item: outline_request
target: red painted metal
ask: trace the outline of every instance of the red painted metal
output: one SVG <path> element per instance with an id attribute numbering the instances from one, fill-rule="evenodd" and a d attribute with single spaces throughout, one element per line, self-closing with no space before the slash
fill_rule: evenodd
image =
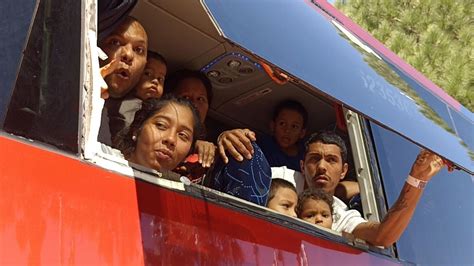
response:
<path id="1" fill-rule="evenodd" d="M 4 137 L 0 136 L 0 218 L 0 265 L 19 264 L 39 265 L 64 264 L 96 265 L 111 264 L 136 265 L 144 264 L 161 265 L 216 264 L 305 265 L 325 264 L 329 265 L 366 264 L 386 265 L 395 264 L 394 260 L 362 251 L 349 246 L 313 236 L 234 210 L 188 195 L 181 191 L 175 191 L 108 171 L 83 161 Z"/>

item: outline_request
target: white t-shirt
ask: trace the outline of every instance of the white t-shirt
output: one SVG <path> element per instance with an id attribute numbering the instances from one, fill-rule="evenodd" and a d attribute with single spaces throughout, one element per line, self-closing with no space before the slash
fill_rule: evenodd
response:
<path id="1" fill-rule="evenodd" d="M 283 179 L 289 182 L 295 186 L 297 193 L 298 194 L 302 193 L 304 189 L 304 184 L 305 182 L 304 177 L 300 172 L 290 169 L 285 166 L 280 166 L 282 167 L 271 167 L 272 174 L 272 178 L 278 178 Z"/>
<path id="2" fill-rule="evenodd" d="M 357 210 L 350 210 L 344 202 L 337 198 L 338 197 L 333 196 L 334 201 L 333 206 L 333 223 L 331 229 L 338 232 L 344 232 L 351 233 L 358 225 L 362 223 L 367 222 L 361 215 Z"/>

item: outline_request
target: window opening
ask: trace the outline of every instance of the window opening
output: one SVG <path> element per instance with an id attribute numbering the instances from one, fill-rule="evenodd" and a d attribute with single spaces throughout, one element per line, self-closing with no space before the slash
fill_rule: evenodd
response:
<path id="1" fill-rule="evenodd" d="M 7 132 L 15 134 L 54 145 L 67 151 L 77 153 L 78 149 L 79 100 L 81 69 L 80 63 L 81 47 L 81 1 L 45 0 L 40 1 L 24 54 L 5 121 L 4 128 Z"/>

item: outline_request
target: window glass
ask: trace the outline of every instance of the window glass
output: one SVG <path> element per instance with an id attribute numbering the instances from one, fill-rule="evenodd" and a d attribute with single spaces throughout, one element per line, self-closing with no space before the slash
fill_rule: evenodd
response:
<path id="1" fill-rule="evenodd" d="M 444 168 L 440 173 L 433 178 L 426 187 L 412 220 L 397 244 L 398 254 L 402 260 L 420 264 L 435 265 L 471 264 L 474 260 L 473 246 L 474 236 L 474 178 L 461 170 L 450 173 Z M 390 207 L 397 199 L 401 189 L 404 184 L 407 174 L 420 149 L 419 147 L 396 134 L 371 123 L 372 130 L 387 200 Z"/>
<path id="2" fill-rule="evenodd" d="M 17 0 L 14 5 L 10 3 L 12 1 L 0 1 L 0 8 L 1 12 L 0 19 L 0 36 L 2 36 L 2 40 L 0 43 L 0 64 L 1 68 L 0 75 L 0 126 L 2 125 L 6 114 L 6 107 L 8 105 L 22 52 L 37 1 L 27 0 Z"/>
<path id="3" fill-rule="evenodd" d="M 8 132 L 49 143 L 69 151 L 78 152 L 78 120 L 79 112 L 81 37 L 81 1 L 69 0 L 46 0 L 40 2 L 34 21 L 25 51 L 5 120 L 4 129 Z"/>

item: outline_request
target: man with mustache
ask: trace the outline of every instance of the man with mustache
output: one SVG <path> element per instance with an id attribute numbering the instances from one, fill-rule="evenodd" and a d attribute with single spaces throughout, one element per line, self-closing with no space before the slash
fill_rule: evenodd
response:
<path id="1" fill-rule="evenodd" d="M 332 229 L 339 232 L 351 233 L 355 237 L 364 240 L 373 245 L 388 247 L 398 240 L 410 221 L 419 200 L 421 196 L 425 185 L 443 167 L 444 163 L 440 157 L 425 150 L 421 151 L 411 169 L 410 173 L 397 201 L 390 209 L 387 214 L 380 223 L 368 221 L 362 218 L 359 212 L 355 210 L 349 210 L 345 204 L 334 195 L 336 187 L 340 181 L 344 178 L 348 170 L 347 157 L 347 150 L 343 140 L 338 135 L 328 132 L 314 133 L 306 143 L 305 148 L 306 150 L 304 159 L 300 163 L 301 171 L 304 175 L 307 185 L 311 188 L 320 188 L 334 197 L 334 218 Z"/>

